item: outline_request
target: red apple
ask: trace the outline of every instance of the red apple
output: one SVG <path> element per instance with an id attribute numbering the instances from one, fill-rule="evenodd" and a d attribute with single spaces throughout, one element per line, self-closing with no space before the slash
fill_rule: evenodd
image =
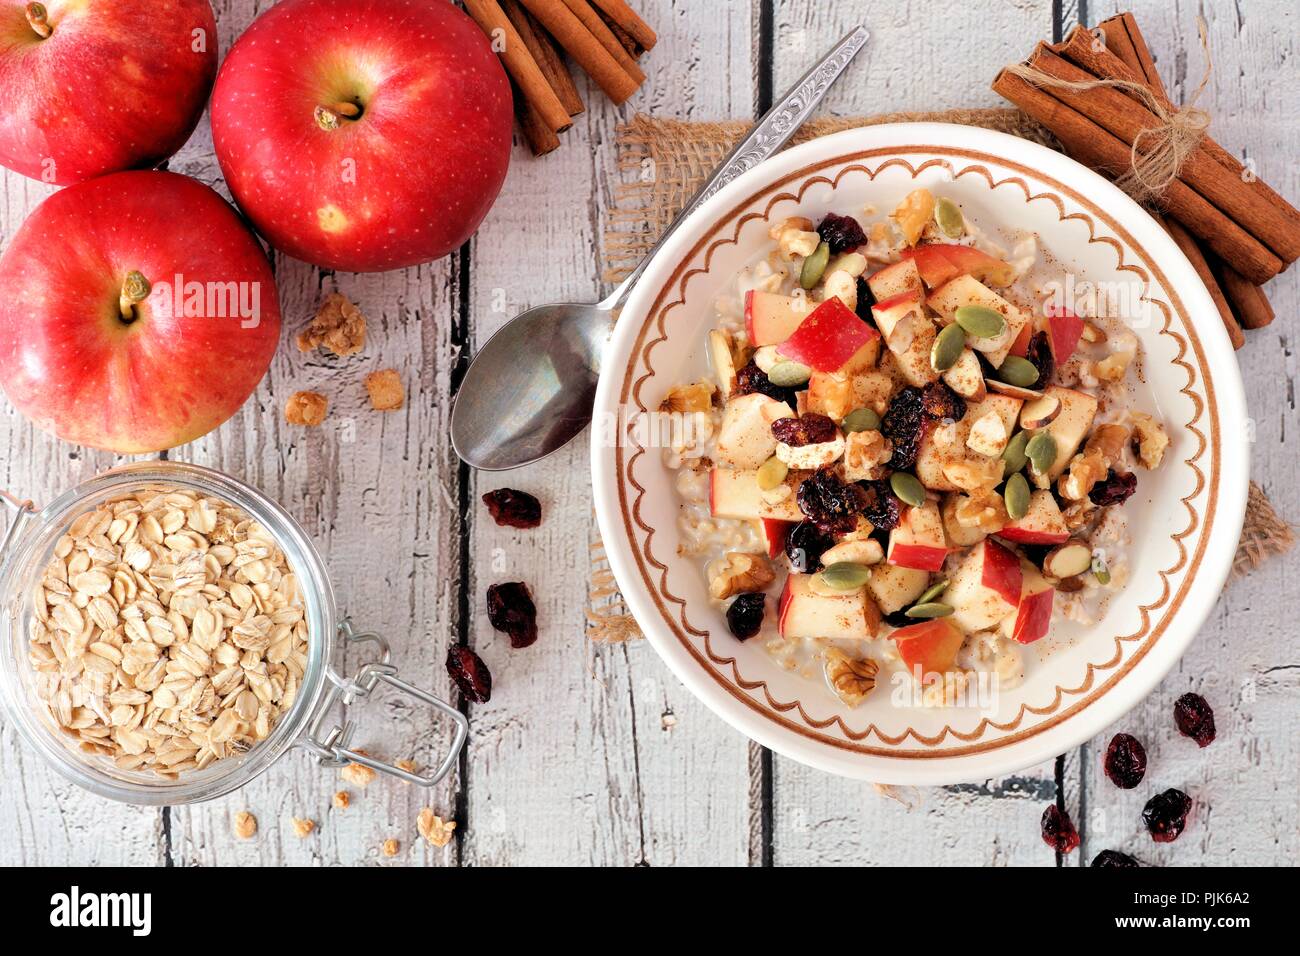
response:
<path id="1" fill-rule="evenodd" d="M 1013 639 L 1022 644 L 1032 643 L 1042 638 L 1048 632 L 1053 608 L 1054 588 L 1033 566 L 1026 562 L 1023 569 L 1023 587 L 1012 632 Z"/>
<path id="2" fill-rule="evenodd" d="M 838 371 L 874 340 L 880 336 L 876 329 L 864 322 L 837 297 L 831 297 L 818 305 L 786 340 L 776 347 L 779 356 L 799 362 L 817 371 L 828 372 Z"/>
<path id="3" fill-rule="evenodd" d="M 983 585 L 997 592 L 1009 604 L 1014 605 L 1019 603 L 1023 579 L 1019 558 L 1009 550 L 992 539 L 986 539 L 982 544 L 984 558 L 981 579 Z"/>
<path id="4" fill-rule="evenodd" d="M 1012 344 L 1008 354 L 1018 356 L 1023 358 L 1027 356 L 1029 343 L 1035 331 L 1034 322 L 1027 322 L 1021 329 L 1017 337 Z"/>
<path id="5" fill-rule="evenodd" d="M 1015 275 L 1010 264 L 969 246 L 950 244 L 942 244 L 928 247 L 937 251 L 946 258 L 959 275 L 969 275 L 990 286 L 997 288 L 1008 286 L 1014 281 Z"/>
<path id="6" fill-rule="evenodd" d="M 759 518 L 757 522 L 760 538 L 769 557 L 774 558 L 783 553 L 785 545 L 789 532 L 794 526 L 794 522 L 769 518 Z"/>
<path id="7" fill-rule="evenodd" d="M 917 337 L 918 331 L 930 323 L 923 310 L 924 294 L 918 289 L 908 289 L 886 299 L 878 300 L 871 308 L 874 321 L 892 352 L 906 353 Z"/>
<path id="8" fill-rule="evenodd" d="M 1050 490 L 1039 489 L 1032 493 L 1027 513 L 1021 518 L 1008 524 L 996 534 L 1004 539 L 1022 544 L 1043 545 L 1054 545 L 1062 543 L 1070 537 L 1059 507 Z"/>
<path id="9" fill-rule="evenodd" d="M 931 683 L 939 676 L 954 669 L 957 654 L 964 640 L 964 635 L 958 626 L 948 618 L 938 618 L 898 629 L 889 635 L 896 643 L 900 657 L 910 672 L 919 669 L 924 683 Z"/>
<path id="10" fill-rule="evenodd" d="M 737 470 L 714 468 L 710 474 L 710 509 L 713 516 L 744 519 L 770 518 L 783 521 L 798 522 L 804 518 L 797 504 L 795 490 L 800 482 L 807 476 L 807 472 L 791 471 L 786 480 L 791 492 L 777 502 L 769 502 L 758 485 L 757 472 L 753 470 Z"/>
<path id="11" fill-rule="evenodd" d="M 1081 336 L 1084 324 L 1083 320 L 1064 307 L 1057 307 L 1050 304 L 1044 309 L 1048 321 L 1049 335 L 1054 359 L 1057 364 L 1064 363 L 1073 353 Z"/>
<path id="12" fill-rule="evenodd" d="M 881 618 L 878 607 L 865 589 L 837 594 L 824 594 L 813 590 L 810 584 L 811 575 L 791 573 L 787 576 L 778 605 L 778 631 L 784 638 L 802 638 L 864 640 L 873 638 L 880 628 Z"/>
<path id="13" fill-rule="evenodd" d="M 943 251 L 945 247 L 941 245 L 925 245 L 905 250 L 901 253 L 902 260 L 913 260 L 926 287 L 934 289 L 960 274 L 958 269 Z"/>
<path id="14" fill-rule="evenodd" d="M 1022 588 L 1022 573 L 1019 558 L 1009 550 L 991 539 L 986 538 L 967 553 L 956 570 L 942 600 L 954 608 L 953 620 L 968 631 L 980 631 L 998 624 L 1014 612 L 1020 600 Z"/>
<path id="15" fill-rule="evenodd" d="M 926 571 L 937 571 L 942 568 L 948 552 L 941 514 L 937 502 L 927 501 L 923 506 L 909 508 L 904 514 L 898 524 L 890 533 L 887 559 L 889 564 Z"/>
<path id="16" fill-rule="evenodd" d="M 0 285 L 7 303 L 0 315 L 0 381 L 13 404 L 41 427 L 69 441 L 122 453 L 150 453 L 195 439 L 220 425 L 240 407 L 265 374 L 279 340 L 280 314 L 274 279 L 262 248 L 231 207 L 210 188 L 188 177 L 157 171 L 127 171 L 93 179 L 56 192 L 29 216 L 0 259 Z"/>
<path id="17" fill-rule="evenodd" d="M 781 294 L 750 290 L 745 295 L 745 316 L 747 336 L 754 347 L 776 345 L 786 340 L 810 314 L 808 301 Z"/>
<path id="18" fill-rule="evenodd" d="M 7 0 L 0 4 L 0 165 L 50 184 L 67 185 L 113 171 L 157 165 L 177 151 L 189 137 L 201 115 L 216 74 L 218 45 L 213 13 L 208 0 L 172 0 L 164 5 L 148 0 L 103 0 L 93 3 L 48 1 L 43 5 Z"/>
<path id="19" fill-rule="evenodd" d="M 923 281 L 916 262 L 908 258 L 903 258 L 898 262 L 885 267 L 872 274 L 868 279 L 868 286 L 874 299 L 879 302 L 896 297 L 905 292 L 914 290 L 923 291 Z"/>
<path id="20" fill-rule="evenodd" d="M 438 259 L 463 244 L 477 228 L 497 196 L 507 171 L 512 135 L 511 87 L 486 35 L 452 3 L 423 0 L 284 0 L 259 17 L 231 48 L 218 74 L 211 112 L 214 146 L 223 174 L 239 206 L 269 243 L 291 256 L 332 269 L 366 271 L 396 269 Z"/>

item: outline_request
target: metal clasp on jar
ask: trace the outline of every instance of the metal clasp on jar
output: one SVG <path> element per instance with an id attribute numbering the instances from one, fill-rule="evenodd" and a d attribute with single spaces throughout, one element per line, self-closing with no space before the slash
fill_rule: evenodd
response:
<path id="1" fill-rule="evenodd" d="M 373 643 L 381 650 L 381 660 L 364 664 L 353 678 L 347 680 L 327 666 L 326 677 L 330 685 L 306 736 L 297 744 L 316 754 L 322 766 L 337 767 L 354 762 L 424 787 L 434 786 L 453 769 L 468 734 L 468 722 L 465 716 L 441 699 L 400 679 L 394 666 L 389 663 L 390 653 L 386 640 L 373 632 L 355 633 L 349 620 L 344 619 L 338 630 L 344 644 Z M 408 772 L 395 765 L 375 758 L 348 747 L 356 725 L 348 716 L 348 709 L 353 703 L 368 698 L 381 682 L 421 701 L 454 721 L 455 736 L 447 753 L 432 773 L 425 775 Z M 342 706 L 342 720 L 337 719 L 327 728 L 337 703 Z"/>
<path id="2" fill-rule="evenodd" d="M 36 509 L 30 500 L 20 500 L 15 498 L 7 492 L 0 490 L 0 501 L 15 512 L 8 522 L 3 538 L 0 538 L 0 556 L 3 555 L 11 541 L 15 538 L 24 518 L 34 513 Z"/>

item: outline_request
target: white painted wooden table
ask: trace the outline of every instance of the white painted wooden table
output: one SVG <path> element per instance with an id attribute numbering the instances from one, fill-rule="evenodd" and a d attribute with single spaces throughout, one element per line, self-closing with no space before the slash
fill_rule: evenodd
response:
<path id="1" fill-rule="evenodd" d="M 598 298 L 599 244 L 615 183 L 614 126 L 633 112 L 699 120 L 753 116 L 852 24 L 865 21 L 875 34 L 867 51 L 832 93 L 825 109 L 841 115 L 999 105 L 987 87 L 998 66 L 1026 54 L 1035 40 L 1133 8 L 1175 100 L 1195 86 L 1202 69 L 1193 7 L 1150 0 L 923 2 L 919 0 L 639 0 L 661 39 L 647 61 L 648 85 L 621 110 L 594 94 L 560 151 L 536 161 L 519 145 L 500 201 L 470 245 L 444 262 L 384 275 L 332 274 L 276 256 L 286 338 L 266 380 L 242 411 L 215 433 L 169 454 L 242 476 L 282 501 L 314 537 L 328 561 L 341 603 L 362 626 L 387 633 L 407 678 L 450 694 L 442 662 L 449 642 L 466 641 L 489 662 L 496 684 L 490 704 L 469 707 L 471 738 L 458 772 L 433 794 L 378 780 L 341 812 L 329 808 L 340 779 L 294 753 L 238 794 L 201 806 L 136 810 L 92 798 L 54 777 L 6 726 L 0 733 L 0 864 L 487 864 L 1039 864 L 1058 863 L 1037 835 L 1040 811 L 1060 793 L 1083 831 L 1084 847 L 1065 862 L 1077 866 L 1108 846 L 1181 865 L 1293 863 L 1300 851 L 1298 830 L 1300 663 L 1294 628 L 1300 595 L 1292 559 L 1277 560 L 1228 588 L 1189 654 L 1150 698 L 1114 728 L 1054 762 L 987 784 L 917 791 L 912 811 L 864 786 L 813 771 L 753 746 L 692 698 L 645 644 L 594 647 L 584 636 L 591 516 L 585 440 L 537 466 L 503 477 L 473 475 L 456 461 L 448 442 L 450 396 L 467 355 L 508 317 L 531 303 Z M 1288 197 L 1300 197 L 1300 106 L 1296 69 L 1300 14 L 1289 0 L 1205 1 L 1216 72 L 1204 99 L 1219 139 Z M 1279 320 L 1251 336 L 1242 357 L 1256 438 L 1252 470 L 1285 516 L 1300 518 L 1293 331 L 1300 286 L 1295 268 L 1268 287 Z M 6 404 L 0 412 L 0 486 L 40 501 L 120 461 L 64 444 L 34 429 Z M 332 288 L 346 292 L 371 318 L 367 351 L 347 359 L 297 353 L 288 340 Z M 482 594 L 496 580 L 528 581 L 540 607 L 541 640 L 517 652 L 487 625 Z M 388 698 L 370 709 L 359 742 L 386 757 L 418 756 L 428 714 Z M 1137 832 L 1140 807 L 1155 786 L 1186 788 L 1203 807 L 1183 839 L 1159 850 Z M 1145 739 L 1152 764 L 1142 788 L 1121 794 L 1100 773 L 1100 753 L 1119 728 Z M 477 497 L 503 484 L 534 491 L 547 509 L 542 529 L 521 534 L 492 524 Z M 1220 739 L 1204 752 L 1176 734 L 1170 716 L 1173 699 L 1190 689 L 1204 693 L 1216 708 Z M 383 417 L 366 410 L 360 376 L 384 365 L 397 367 L 408 384 L 408 407 Z M 0 231 L 6 239 L 50 189 L 7 172 L 0 179 Z M 325 427 L 306 430 L 283 423 L 284 398 L 304 387 L 336 395 Z M 170 167 L 221 188 L 206 121 Z M 455 842 L 437 851 L 417 839 L 414 818 L 425 803 L 460 823 Z M 215 0 L 222 53 L 267 2 Z M 262 822 L 256 840 L 236 840 L 230 819 L 247 808 Z M 318 819 L 318 833 L 302 841 L 292 834 L 291 815 Z M 403 841 L 397 858 L 381 858 L 378 847 L 389 836 Z"/>

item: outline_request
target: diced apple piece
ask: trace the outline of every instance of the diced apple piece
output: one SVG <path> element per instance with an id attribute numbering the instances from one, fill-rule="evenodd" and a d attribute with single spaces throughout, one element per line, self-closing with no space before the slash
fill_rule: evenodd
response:
<path id="1" fill-rule="evenodd" d="M 993 627 L 1016 610 L 1021 592 L 1022 577 L 1019 560 L 1015 554 L 991 538 L 986 538 L 966 555 L 958 567 L 944 595 L 944 601 L 954 608 L 953 618 L 967 631 L 978 631 Z"/>
<path id="2" fill-rule="evenodd" d="M 1021 332 L 1030 322 L 1030 315 L 969 275 L 963 275 L 949 281 L 931 294 L 926 301 L 927 305 L 941 315 L 945 322 L 953 322 L 957 308 L 970 305 L 984 306 L 1002 314 L 1007 323 L 1002 335 L 990 338 L 974 338 L 967 340 L 971 347 L 984 353 L 989 362 L 996 368 L 1002 364 Z"/>
<path id="3" fill-rule="evenodd" d="M 709 332 L 708 339 L 710 356 L 714 371 L 718 381 L 723 400 L 729 399 L 736 384 L 736 373 L 729 334 L 721 330 L 715 329 Z"/>
<path id="4" fill-rule="evenodd" d="M 923 288 L 922 277 L 915 262 L 906 259 L 879 270 L 867 279 L 868 285 L 873 297 L 877 303 L 887 300 L 907 291 L 915 290 L 919 291 Z"/>
<path id="5" fill-rule="evenodd" d="M 862 349 L 879 336 L 877 330 L 862 320 L 839 299 L 833 297 L 821 303 L 778 348 L 778 355 L 799 362 L 815 370 L 826 372 L 837 372 L 857 356 Z"/>
<path id="6" fill-rule="evenodd" d="M 772 423 L 778 419 L 793 416 L 794 412 L 788 404 L 756 392 L 734 398 L 726 404 L 717 437 L 714 458 L 717 463 L 725 467 L 739 469 L 754 469 L 776 453 L 777 441 L 772 432 Z"/>
<path id="7" fill-rule="evenodd" d="M 851 411 L 859 405 L 854 404 L 853 383 L 851 378 L 842 374 L 814 371 L 811 376 L 807 391 L 807 406 L 809 411 L 825 415 L 838 423 Z"/>
<path id="8" fill-rule="evenodd" d="M 940 680 L 944 674 L 954 670 L 957 655 L 965 639 L 963 632 L 951 618 L 938 618 L 895 630 L 889 637 L 895 641 L 901 659 L 910 673 L 916 674 L 919 670 L 921 683 L 928 684 Z"/>
<path id="9" fill-rule="evenodd" d="M 901 256 L 903 261 L 913 260 L 921 278 L 927 288 L 934 289 L 960 274 L 959 270 L 943 251 L 943 245 L 927 244 L 902 251 Z"/>
<path id="10" fill-rule="evenodd" d="M 823 566 L 845 562 L 866 565 L 878 565 L 883 559 L 883 550 L 879 542 L 872 538 L 850 538 L 840 542 L 823 553 L 821 559 Z"/>
<path id="11" fill-rule="evenodd" d="M 1055 440 L 1057 448 L 1057 454 L 1054 462 L 1047 472 L 1047 477 L 1053 480 L 1062 473 L 1090 430 L 1098 408 L 1098 400 L 1087 393 L 1059 386 L 1052 385 L 1044 391 L 1044 395 L 1054 397 L 1060 401 L 1060 411 L 1046 428 Z"/>
<path id="12" fill-rule="evenodd" d="M 928 501 L 923 505 L 907 509 L 897 526 L 890 532 L 888 558 L 889 564 L 929 571 L 937 571 L 943 566 L 948 550 L 941 514 L 937 502 Z"/>
<path id="13" fill-rule="evenodd" d="M 922 292 L 918 289 L 904 291 L 887 299 L 878 299 L 872 307 L 873 318 L 891 352 L 901 353 L 909 347 L 919 328 L 930 322 L 924 313 Z"/>
<path id="14" fill-rule="evenodd" d="M 950 244 L 933 247 L 946 257 L 959 273 L 969 275 L 994 288 L 1001 288 L 1011 285 L 1015 280 L 1015 271 L 1010 264 L 970 246 Z"/>
<path id="15" fill-rule="evenodd" d="M 936 335 L 935 327 L 927 317 L 917 323 L 910 343 L 906 349 L 897 354 L 893 354 L 894 365 L 906 381 L 913 386 L 922 387 L 938 379 L 940 374 L 933 368 L 930 359 L 931 351 Z"/>
<path id="16" fill-rule="evenodd" d="M 1032 492 L 1027 513 L 1021 518 L 1006 525 L 997 535 L 1006 540 L 1024 544 L 1041 545 L 1059 545 L 1069 538 L 1069 533 L 1058 505 L 1050 490 L 1039 489 Z"/>
<path id="17" fill-rule="evenodd" d="M 851 379 L 852 391 L 851 410 L 862 407 L 869 408 L 883 416 L 887 410 L 891 398 L 895 390 L 895 379 L 887 372 L 880 369 L 856 374 Z"/>
<path id="18" fill-rule="evenodd" d="M 1026 323 L 1013 343 L 1008 354 L 1020 357 L 1027 357 L 1029 343 L 1035 330 L 1033 321 Z"/>
<path id="19" fill-rule="evenodd" d="M 1062 364 L 1071 357 L 1082 334 L 1084 323 L 1083 319 L 1073 314 L 1069 309 L 1049 304 L 1045 309 L 1053 357 L 1057 365 Z"/>
<path id="20" fill-rule="evenodd" d="M 967 348 L 962 353 L 956 364 L 942 373 L 942 380 L 959 395 L 966 399 L 978 401 L 983 399 L 987 392 L 982 368 L 976 355 L 971 349 Z"/>
<path id="21" fill-rule="evenodd" d="M 803 516 L 797 504 L 796 495 L 799 483 L 807 477 L 807 473 L 791 471 L 784 482 L 789 492 L 779 497 L 777 493 L 764 492 L 758 485 L 757 472 L 752 470 L 735 470 L 715 468 L 710 473 L 710 508 L 713 516 L 753 520 L 769 518 L 793 522 L 803 521 Z"/>
<path id="22" fill-rule="evenodd" d="M 745 308 L 746 331 L 751 344 L 756 347 L 779 344 L 788 338 L 810 314 L 810 304 L 807 299 L 782 295 L 775 293 L 752 290 L 746 293 Z"/>
<path id="23" fill-rule="evenodd" d="M 1022 567 L 1023 575 L 1023 585 L 1011 635 L 1014 640 L 1022 644 L 1033 643 L 1047 634 L 1050 625 L 1055 589 L 1029 562 L 1024 562 Z"/>
<path id="24" fill-rule="evenodd" d="M 758 518 L 755 522 L 764 550 L 770 558 L 775 558 L 784 552 L 784 548 L 789 532 L 794 526 L 794 522 L 768 518 Z"/>
<path id="25" fill-rule="evenodd" d="M 801 638 L 864 640 L 873 638 L 880 629 L 881 620 L 880 612 L 866 588 L 842 594 L 827 594 L 812 590 L 810 574 L 788 574 L 779 602 L 778 617 L 779 634 L 788 639 Z"/>
<path id="26" fill-rule="evenodd" d="M 911 605 L 929 586 L 930 576 L 929 572 L 917 569 L 897 566 L 885 563 L 874 565 L 868 587 L 882 613 L 891 614 Z"/>
<path id="27" fill-rule="evenodd" d="M 937 491 L 955 491 L 960 489 L 944 473 L 948 466 L 964 461 L 968 455 L 963 443 L 970 427 L 964 418 L 960 423 L 931 423 L 926 426 L 919 445 L 914 470 L 915 475 L 927 488 Z"/>

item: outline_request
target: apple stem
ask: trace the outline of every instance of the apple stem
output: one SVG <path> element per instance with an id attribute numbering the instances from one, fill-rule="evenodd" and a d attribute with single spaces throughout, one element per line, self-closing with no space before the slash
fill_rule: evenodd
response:
<path id="1" fill-rule="evenodd" d="M 341 118 L 357 119 L 361 114 L 362 108 L 354 102 L 340 101 L 327 106 L 318 106 L 315 111 L 315 118 L 318 124 L 327 131 L 337 129 L 340 125 Z"/>
<path id="2" fill-rule="evenodd" d="M 48 38 L 52 33 L 52 28 L 47 19 L 49 15 L 44 5 L 39 2 L 28 2 L 25 9 L 27 21 L 36 34 L 43 39 Z"/>
<path id="3" fill-rule="evenodd" d="M 119 299 L 119 309 L 122 320 L 128 323 L 133 321 L 136 317 L 134 305 L 148 297 L 151 291 L 151 284 L 141 272 L 134 270 L 128 273 L 123 283 Z"/>

